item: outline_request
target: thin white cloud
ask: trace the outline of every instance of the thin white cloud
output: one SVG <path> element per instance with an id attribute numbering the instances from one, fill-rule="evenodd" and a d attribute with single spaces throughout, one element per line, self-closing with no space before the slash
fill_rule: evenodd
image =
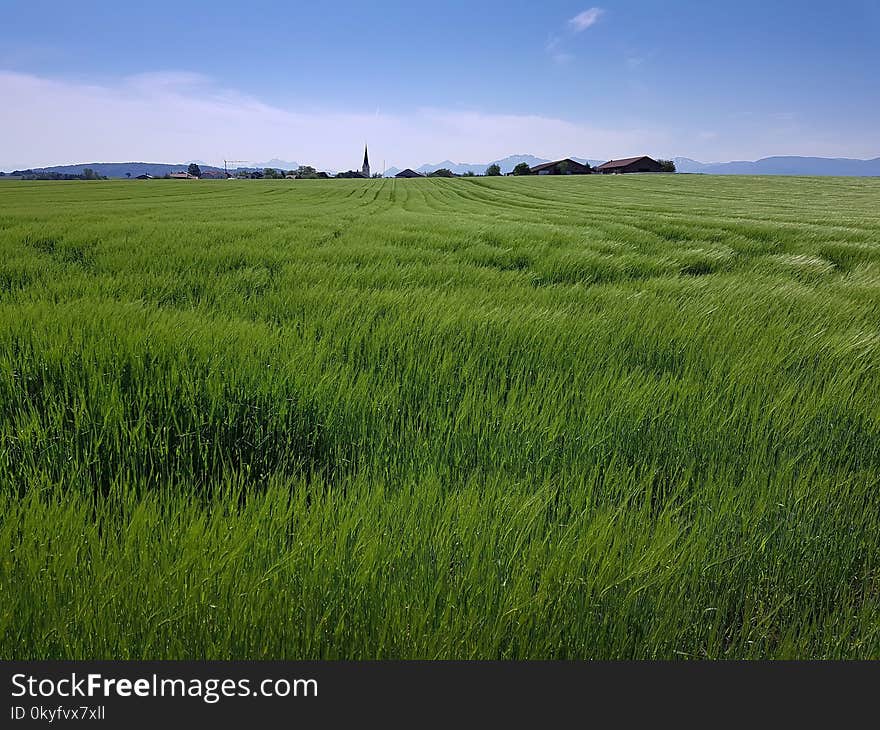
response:
<path id="1" fill-rule="evenodd" d="M 206 77 L 188 73 L 139 74 L 112 85 L 86 84 L 0 70 L 0 96 L 15 113 L 0 115 L 0 170 L 70 163 L 125 161 L 180 162 L 197 158 L 221 165 L 223 158 L 257 160 L 280 158 L 328 169 L 349 169 L 360 165 L 364 139 L 369 142 L 371 159 L 399 167 L 416 166 L 433 159 L 453 159 L 464 162 L 484 162 L 521 151 L 553 159 L 567 156 L 612 157 L 667 147 L 667 139 L 660 131 L 619 126 L 611 128 L 531 114 L 501 114 L 428 108 L 395 114 L 370 109 L 361 113 L 331 109 L 287 110 L 216 84 Z"/>
<path id="2" fill-rule="evenodd" d="M 566 22 L 567 32 L 551 35 L 545 47 L 547 53 L 554 62 L 559 65 L 566 65 L 575 60 L 575 55 L 564 47 L 573 35 L 578 34 L 596 24 L 604 13 L 602 8 L 594 7 L 583 11 Z"/>
<path id="3" fill-rule="evenodd" d="M 564 50 L 563 51 L 562 39 L 556 35 L 550 36 L 545 46 L 546 51 L 554 62 L 559 65 L 567 65 L 575 59 L 574 55 Z"/>
<path id="4" fill-rule="evenodd" d="M 596 24 L 604 13 L 603 8 L 593 7 L 583 11 L 569 20 L 568 25 L 573 31 L 579 33 L 591 27 Z"/>
<path id="5" fill-rule="evenodd" d="M 207 77 L 184 72 L 136 75 L 112 84 L 83 83 L 0 70 L 0 96 L 10 113 L 0 115 L 0 169 L 8 170 L 68 163 L 141 161 L 177 163 L 197 159 L 220 165 L 224 159 L 249 160 L 284 159 L 327 169 L 359 168 L 366 139 L 374 166 L 412 167 L 433 160 L 480 163 L 522 152 L 553 159 L 569 156 L 610 159 L 642 154 L 664 157 L 683 156 L 706 160 L 752 159 L 779 154 L 876 158 L 876 136 L 819 129 L 773 119 L 770 115 L 736 115 L 698 121 L 683 113 L 679 129 L 671 132 L 635 117 L 628 121 L 614 114 L 605 124 L 580 117 L 576 122 L 540 114 L 506 114 L 419 107 L 398 114 L 372 108 L 359 112 L 304 105 L 292 110 L 270 105 L 250 95 L 219 85 Z"/>

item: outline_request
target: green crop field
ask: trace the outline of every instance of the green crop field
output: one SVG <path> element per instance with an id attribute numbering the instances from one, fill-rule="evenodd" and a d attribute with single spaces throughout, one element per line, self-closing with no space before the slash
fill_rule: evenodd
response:
<path id="1" fill-rule="evenodd" d="M 677 658 L 880 657 L 880 180 L 674 176 L 398 180 L 0 183 L 0 655 L 4 658 Z"/>

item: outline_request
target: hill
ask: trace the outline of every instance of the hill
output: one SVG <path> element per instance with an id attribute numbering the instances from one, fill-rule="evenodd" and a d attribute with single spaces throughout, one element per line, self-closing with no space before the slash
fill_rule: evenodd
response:
<path id="1" fill-rule="evenodd" d="M 803 176 L 853 176 L 857 177 L 880 176 L 880 158 L 866 160 L 849 158 L 832 158 L 789 156 L 773 156 L 753 161 L 739 161 L 706 163 L 684 157 L 674 158 L 678 172 L 723 175 L 780 175 Z M 488 163 L 456 163 L 449 160 L 434 164 L 425 164 L 415 169 L 425 175 L 445 166 L 459 175 L 469 171 L 482 175 L 490 164 L 499 164 L 503 173 L 509 172 L 520 162 L 525 162 L 531 166 L 547 162 L 547 159 L 529 155 L 514 155 Z M 606 160 L 571 157 L 576 161 L 593 166 L 603 164 Z M 398 172 L 398 168 L 390 168 L 385 175 L 392 176 Z"/>
<path id="2" fill-rule="evenodd" d="M 423 174 L 429 174 L 439 169 L 444 168 L 451 170 L 455 174 L 462 175 L 469 172 L 481 176 L 491 164 L 497 164 L 501 169 L 502 173 L 509 173 L 519 164 L 524 162 L 531 167 L 548 162 L 548 159 L 525 154 L 514 155 L 484 163 L 457 163 L 450 160 L 445 160 L 441 162 L 424 164 L 414 169 Z M 600 164 L 604 161 L 573 157 L 576 161 L 594 166 Z M 399 172 L 399 168 L 394 167 L 386 169 L 385 177 L 392 177 Z"/>
<path id="3" fill-rule="evenodd" d="M 283 160 L 276 158 L 274 158 L 265 162 L 251 162 L 250 167 L 257 169 L 263 169 L 267 168 L 287 170 L 295 170 L 299 167 L 299 163 L 293 161 Z"/>
<path id="4" fill-rule="evenodd" d="M 866 160 L 849 158 L 833 158 L 786 156 L 774 156 L 752 161 L 736 161 L 720 163 L 704 163 L 682 157 L 674 158 L 678 172 L 729 175 L 781 175 L 804 176 L 853 176 L 857 177 L 880 176 L 880 158 Z"/>
<path id="5" fill-rule="evenodd" d="M 63 174 L 82 174 L 84 169 L 89 168 L 95 171 L 99 175 L 110 178 L 118 178 L 135 177 L 145 174 L 158 177 L 175 172 L 186 171 L 189 163 L 179 163 L 175 164 L 165 163 L 123 162 L 121 163 L 87 163 L 36 168 L 30 168 L 35 172 L 55 172 Z M 223 172 L 222 168 L 206 165 L 200 165 L 201 170 Z"/>
<path id="6" fill-rule="evenodd" d="M 702 162 L 686 157 L 674 157 L 678 172 L 720 175 L 782 175 L 805 176 L 844 176 L 865 177 L 880 176 L 880 157 L 874 159 L 832 158 L 793 156 L 771 156 L 754 161 Z M 117 163 L 90 162 L 78 164 L 31 168 L 34 172 L 49 172 L 65 174 L 81 174 L 85 168 L 91 168 L 99 175 L 110 178 L 136 177 L 145 174 L 158 177 L 174 172 L 186 170 L 188 163 L 121 162 Z M 524 162 L 532 166 L 544 163 L 547 159 L 521 153 L 485 163 L 458 163 L 450 160 L 422 165 L 414 169 L 426 175 L 443 167 L 461 175 L 469 172 L 480 175 L 492 164 L 498 164 L 503 174 L 511 172 L 517 164 Z M 266 167 L 295 170 L 299 163 L 276 159 L 263 163 L 252 163 L 246 167 L 235 168 L 249 171 Z M 571 157 L 577 161 L 594 167 L 606 160 Z M 199 163 L 204 172 L 223 173 L 223 168 Z M 396 166 L 385 170 L 385 177 L 392 177 L 400 171 Z"/>
<path id="7" fill-rule="evenodd" d="M 88 163 L 29 168 L 34 172 L 41 173 L 82 174 L 84 169 L 89 168 L 95 171 L 99 175 L 109 178 L 134 178 L 145 174 L 158 177 L 175 172 L 186 171 L 189 163 L 162 163 L 130 162 L 112 163 L 92 162 Z M 251 171 L 270 167 L 278 169 L 294 169 L 299 165 L 291 162 L 279 160 L 272 160 L 266 163 L 252 163 L 248 166 L 240 166 L 228 171 L 242 170 Z M 201 163 L 197 163 L 202 171 L 220 174 L 224 174 L 224 168 Z"/>
<path id="8" fill-rule="evenodd" d="M 435 164 L 425 164 L 415 170 L 427 174 L 441 168 L 447 168 L 458 175 L 469 171 L 475 174 L 484 174 L 487 168 L 493 164 L 498 164 L 503 173 L 511 172 L 518 163 L 525 162 L 532 166 L 548 161 L 531 155 L 512 155 L 505 158 L 485 163 L 455 163 L 448 160 Z"/>

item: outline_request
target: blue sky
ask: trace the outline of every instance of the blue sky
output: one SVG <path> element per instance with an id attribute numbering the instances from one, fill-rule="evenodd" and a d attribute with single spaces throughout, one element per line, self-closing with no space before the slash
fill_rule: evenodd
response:
<path id="1" fill-rule="evenodd" d="M 0 168 L 83 161 L 164 161 L 280 158 L 337 169 L 356 165 L 363 140 L 369 139 L 374 160 L 401 167 L 439 161 L 483 162 L 510 154 L 610 158 L 642 153 L 717 161 L 780 154 L 880 157 L 880 1 L 842 0 L 835 3 L 774 0 L 729 2 L 630 0 L 514 2 L 322 2 L 107 2 L 99 0 L 1 0 L 0 5 L 0 90 L 4 106 L 17 112 L 0 118 Z"/>

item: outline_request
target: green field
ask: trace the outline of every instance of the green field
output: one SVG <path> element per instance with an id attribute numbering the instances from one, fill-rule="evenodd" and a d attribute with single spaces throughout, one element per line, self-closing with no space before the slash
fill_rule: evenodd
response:
<path id="1" fill-rule="evenodd" d="M 674 176 L 358 181 L 0 183 L 0 658 L 605 658 L 880 657 L 880 180 Z"/>

